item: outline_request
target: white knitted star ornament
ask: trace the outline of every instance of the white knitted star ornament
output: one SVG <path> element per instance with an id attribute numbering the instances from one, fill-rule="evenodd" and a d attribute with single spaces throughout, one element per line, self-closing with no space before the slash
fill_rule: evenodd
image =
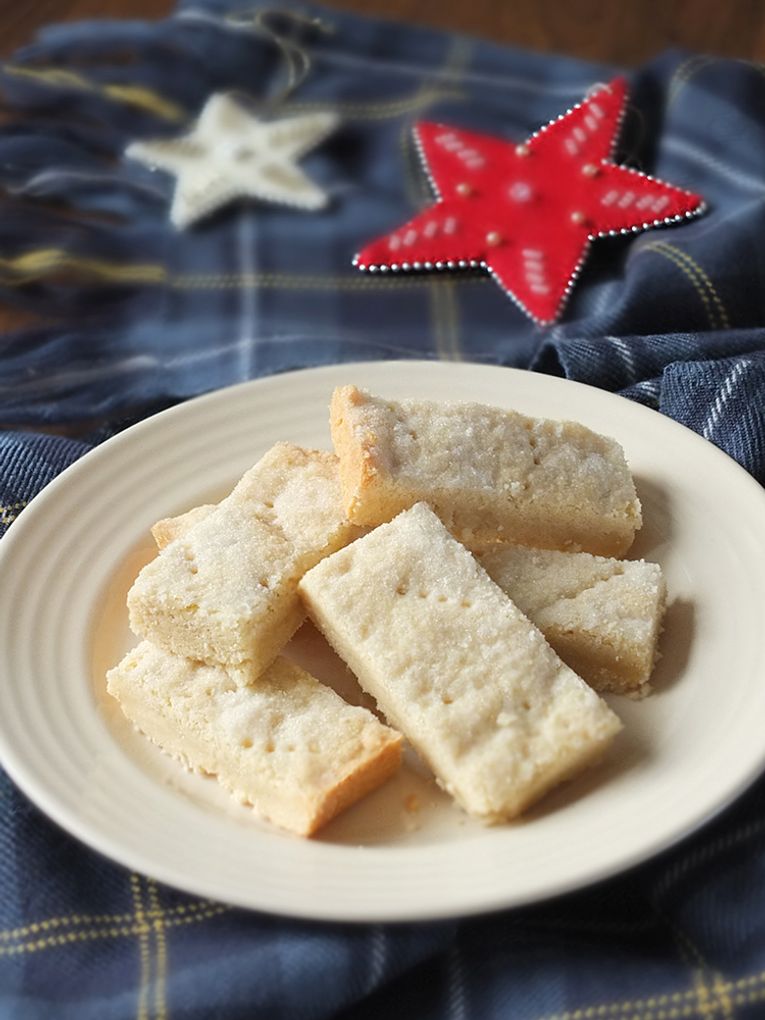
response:
<path id="1" fill-rule="evenodd" d="M 339 119 L 335 113 L 324 111 L 267 121 L 257 119 L 226 94 L 215 94 L 208 99 L 191 131 L 178 138 L 133 142 L 126 150 L 126 155 L 154 169 L 158 168 L 174 174 L 177 180 L 169 218 L 177 228 L 185 228 L 235 199 L 248 198 L 309 210 L 318 210 L 327 204 L 327 194 L 305 175 L 296 163 L 305 153 L 316 146 L 338 126 Z"/>

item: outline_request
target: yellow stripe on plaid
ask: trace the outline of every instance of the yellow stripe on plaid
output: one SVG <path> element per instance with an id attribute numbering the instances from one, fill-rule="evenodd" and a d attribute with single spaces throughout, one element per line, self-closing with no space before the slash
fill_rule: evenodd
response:
<path id="1" fill-rule="evenodd" d="M 14 522 L 24 508 L 28 505 L 28 501 L 19 501 L 12 504 L 0 505 L 0 526 L 8 527 Z M 2 938 L 2 933 L 0 933 L 0 938 Z"/>
<path id="2" fill-rule="evenodd" d="M 704 1002 L 698 987 L 676 992 L 627 1000 L 608 1002 L 540 1016 L 535 1020 L 689 1020 L 716 1017 L 720 1019 L 731 1017 L 736 1006 L 746 1006 L 765 1001 L 765 971 L 733 980 L 725 980 L 721 974 L 715 974 L 712 989 L 714 999 L 709 1001 L 709 988 Z M 0 946 L 0 957 L 40 951 L 84 941 L 134 937 L 151 931 L 146 918 L 161 915 L 164 929 L 201 922 L 224 914 L 229 909 L 209 901 L 163 910 L 159 906 L 142 910 L 143 920 L 139 921 L 136 914 L 112 915 L 77 915 L 55 918 L 0 933 L 0 937 L 34 934 L 64 925 L 107 922 L 111 924 L 82 931 L 69 931 L 23 942 L 16 946 Z M 117 924 L 127 918 L 131 923 Z"/>
<path id="3" fill-rule="evenodd" d="M 167 952 L 165 932 L 165 920 L 163 911 L 160 904 L 158 887 L 152 879 L 146 879 L 150 909 L 154 917 L 152 925 L 156 950 L 156 966 L 154 988 L 154 1004 L 156 1020 L 166 1020 L 167 1014 L 165 992 L 165 987 L 167 968 Z"/>
<path id="4" fill-rule="evenodd" d="M 459 332 L 453 281 L 432 277 L 430 281 L 430 299 L 431 325 L 437 354 L 440 359 L 456 361 L 460 359 Z M 442 69 L 456 76 L 463 70 L 469 58 L 471 42 L 461 37 L 454 37 Z M 419 209 L 433 200 L 425 174 L 420 172 L 413 183 L 410 179 L 410 189 Z M 404 144 L 403 151 L 405 169 L 413 174 L 418 161 L 417 154 L 413 152 L 413 144 L 410 140 L 408 149 Z M 407 137 L 411 138 L 413 122 L 411 117 L 405 124 Z M 421 87 L 424 97 L 428 97 L 430 87 L 426 78 Z"/>
<path id="5" fill-rule="evenodd" d="M 441 360 L 461 361 L 461 354 L 459 340 L 459 327 L 455 283 L 452 278 L 433 279 L 431 293 L 432 297 L 433 323 L 437 346 L 438 355 Z"/>
<path id="6" fill-rule="evenodd" d="M 149 935 L 150 929 L 145 919 L 141 879 L 136 873 L 131 873 L 130 878 L 131 893 L 133 897 L 136 922 L 134 927 L 139 937 L 139 954 L 140 966 L 137 1011 L 137 1020 L 148 1020 L 148 1002 L 151 977 L 151 961 L 149 951 Z"/>
<path id="7" fill-rule="evenodd" d="M 56 247 L 29 251 L 19 256 L 0 259 L 0 280 L 10 286 L 19 286 L 36 281 L 59 270 L 69 270 L 110 283 L 164 285 L 181 290 L 207 290 L 258 287 L 266 289 L 332 290 L 410 289 L 428 287 L 434 278 L 418 275 L 383 279 L 349 270 L 348 276 L 309 274 L 264 273 L 199 273 L 173 274 L 160 263 L 121 263 L 74 255 Z M 488 277 L 466 276 L 464 280 L 486 283 Z"/>
<path id="8" fill-rule="evenodd" d="M 732 62 L 749 67 L 761 74 L 765 75 L 765 66 L 762 62 L 749 60 L 742 58 L 734 58 L 705 55 L 697 55 L 687 59 L 678 67 L 670 80 L 666 105 L 668 109 L 672 106 L 685 86 L 702 71 L 711 66 L 722 63 L 728 64 Z"/>
<path id="9" fill-rule="evenodd" d="M 308 274 L 260 273 L 228 274 L 182 274 L 168 278 L 168 285 L 174 289 L 230 289 L 256 287 L 264 289 L 365 291 L 374 290 L 402 289 L 411 290 L 430 286 L 438 279 L 432 275 L 424 274 L 373 276 L 359 272 L 355 275 L 341 276 Z M 489 277 L 465 276 L 464 281 L 486 283 Z"/>
<path id="10" fill-rule="evenodd" d="M 409 115 L 402 122 L 400 133 L 400 144 L 407 196 L 412 206 L 418 210 L 433 199 L 426 177 L 422 170 L 413 137 L 415 114 L 423 111 L 437 98 L 441 98 L 440 94 L 424 83 L 412 98 L 412 104 L 408 111 Z"/>
<path id="11" fill-rule="evenodd" d="M 539 1016 L 535 1020 L 681 1020 L 685 1018 L 707 1018 L 711 1016 L 720 1016 L 720 1009 L 731 1010 L 740 1005 L 747 1005 L 765 1000 L 765 971 L 732 981 L 720 980 L 716 982 L 717 1005 L 700 1006 L 698 988 L 692 988 L 685 991 L 607 1003 Z M 730 1016 L 730 1012 L 723 1012 L 724 1017 Z"/>
<path id="12" fill-rule="evenodd" d="M 715 63 L 718 58 L 702 55 L 696 55 L 686 60 L 677 68 L 672 77 L 669 84 L 667 99 L 667 108 L 672 106 L 687 83 L 697 74 L 706 67 Z"/>
<path id="13" fill-rule="evenodd" d="M 721 985 L 715 974 L 711 972 L 697 971 L 694 976 L 697 998 L 697 1015 L 705 1020 L 728 1020 L 730 1013 L 724 1010 L 722 996 L 717 992 Z M 727 995 L 724 1001 L 728 1006 L 730 1001 Z"/>
<path id="14" fill-rule="evenodd" d="M 62 249 L 54 248 L 45 248 L 28 251 L 21 255 L 9 258 L 0 258 L 0 280 L 6 270 L 10 277 L 5 282 L 16 285 L 32 282 L 58 269 L 69 269 L 112 282 L 139 283 L 162 283 L 167 281 L 168 273 L 165 267 L 159 264 L 124 264 L 109 262 L 105 260 L 73 255 Z"/>
<path id="15" fill-rule="evenodd" d="M 656 246 L 663 251 L 672 252 L 685 263 L 697 276 L 706 287 L 717 311 L 721 327 L 730 329 L 730 320 L 726 309 L 712 280 L 702 266 L 685 251 L 666 241 L 657 241 Z"/>
<path id="16" fill-rule="evenodd" d="M 63 927 L 76 927 L 84 925 L 103 925 L 110 926 L 127 924 L 135 920 L 135 912 L 120 914 L 86 915 L 75 914 L 48 918 L 27 925 L 0 931 L 0 942 L 13 940 L 43 933 Z M 202 900 L 197 903 L 182 905 L 162 911 L 166 926 L 179 923 L 184 924 L 192 922 L 199 913 L 207 914 L 211 911 L 223 911 L 228 909 L 210 900 Z M 155 916 L 153 909 L 143 911 L 146 917 L 151 918 Z"/>
<path id="17" fill-rule="evenodd" d="M 712 989 L 715 996 L 722 1020 L 733 1020 L 734 1015 L 733 1010 L 733 1004 L 726 986 L 724 976 L 719 972 L 715 971 L 712 976 L 713 980 Z"/>
<path id="18" fill-rule="evenodd" d="M 716 1004 L 711 1000 L 706 978 L 708 967 L 697 947 L 677 925 L 669 922 L 670 930 L 684 960 L 691 969 L 693 983 L 697 999 L 696 1008 L 698 1015 L 705 1018 L 717 1016 Z"/>
<path id="19" fill-rule="evenodd" d="M 139 921 L 135 912 L 127 914 L 71 914 L 60 917 L 50 917 L 14 928 L 7 928 L 0 932 L 0 956 L 31 952 L 68 942 L 108 937 L 115 938 L 138 934 L 140 929 L 159 918 L 165 928 L 198 923 L 226 913 L 228 909 L 208 899 L 167 910 L 142 907 L 142 917 Z M 61 931 L 62 928 L 81 928 L 85 930 Z M 9 942 L 18 942 L 16 946 L 1 945 Z"/>
<path id="20" fill-rule="evenodd" d="M 143 911 L 141 920 L 136 920 L 136 915 L 129 915 L 133 922 L 119 925 L 115 924 L 89 928 L 79 931 L 68 931 L 33 939 L 26 939 L 15 945 L 0 945 L 0 957 L 31 953 L 75 943 L 96 940 L 108 940 L 131 937 L 144 934 L 148 935 L 151 931 L 151 927 L 147 922 L 147 916 L 151 911 Z M 221 906 L 212 906 L 189 915 L 169 918 L 163 923 L 165 929 L 194 924 L 217 917 L 227 912 L 228 908 Z"/>
<path id="21" fill-rule="evenodd" d="M 727 1020 L 730 1016 L 730 1000 L 728 994 L 723 992 L 724 978 L 710 967 L 697 947 L 684 932 L 673 926 L 674 933 L 690 951 L 692 959 L 696 960 L 699 966 L 694 968 L 693 977 L 697 998 L 697 1012 L 700 1017 L 719 1020 Z"/>
<path id="22" fill-rule="evenodd" d="M 706 970 L 712 982 L 711 991 L 706 983 L 702 995 L 698 984 L 689 990 L 630 1000 L 615 1001 L 537 1017 L 536 1020 L 680 1020 L 684 1018 L 717 1017 L 722 1020 L 735 1016 L 735 1008 L 765 1001 L 765 971 L 734 980 L 726 980 L 723 975 L 709 967 L 698 950 L 676 926 L 672 934 L 680 937 L 685 947 Z M 753 838 L 761 836 L 765 829 L 765 822 L 758 820 L 707 844 L 683 860 L 679 866 L 669 872 L 668 878 L 656 887 L 655 896 L 663 895 L 670 886 L 689 873 L 691 867 L 704 862 Z M 604 925 L 601 930 L 610 931 L 610 926 Z M 593 925 L 594 930 L 599 930 L 601 925 Z"/>
<path id="23" fill-rule="evenodd" d="M 409 114 L 421 112 L 438 101 L 464 99 L 464 93 L 455 89 L 442 89 L 431 87 L 420 87 L 412 95 L 396 100 L 363 103 L 338 101 L 313 101 L 289 102 L 289 114 L 320 112 L 337 112 L 344 121 L 371 121 L 392 119 Z M 270 109 L 268 101 L 257 99 L 248 94 L 237 91 L 234 95 L 241 95 L 251 109 L 257 111 Z"/>
<path id="24" fill-rule="evenodd" d="M 701 279 L 689 265 L 675 254 L 674 250 L 668 248 L 659 241 L 642 245 L 639 250 L 635 252 L 634 258 L 646 251 L 654 251 L 666 258 L 676 266 L 686 277 L 691 283 L 701 300 L 706 312 L 710 327 L 714 329 L 719 328 L 714 308 Z"/>
<path id="25" fill-rule="evenodd" d="M 683 858 L 674 866 L 667 871 L 656 887 L 656 893 L 661 895 L 683 878 L 688 877 L 693 868 L 747 841 L 765 834 L 765 820 L 758 820 L 705 844 Z"/>
<path id="26" fill-rule="evenodd" d="M 655 888 L 651 900 L 651 906 L 660 923 L 668 929 L 681 957 L 691 971 L 696 997 L 696 1015 L 711 1020 L 718 1017 L 718 1000 L 710 992 L 708 982 L 714 982 L 716 976 L 699 948 L 689 936 L 662 908 L 659 901 L 658 892 Z"/>
<path id="27" fill-rule="evenodd" d="M 184 917 L 178 916 L 166 919 L 163 926 L 167 929 L 192 924 L 205 920 L 208 920 L 228 912 L 230 908 L 220 905 L 215 905 L 201 911 L 194 916 L 190 916 Z"/>
<path id="28" fill-rule="evenodd" d="M 60 87 L 99 94 L 105 98 L 146 110 L 165 120 L 177 122 L 188 118 L 188 112 L 176 103 L 143 86 L 119 84 L 101 84 L 69 69 L 25 67 L 6 63 L 2 65 L 2 71 L 6 74 L 35 81 L 53 87 Z"/>
<path id="29" fill-rule="evenodd" d="M 24 942 L 14 945 L 0 946 L 0 957 L 32 953 L 51 948 L 63 946 L 74 943 L 106 939 L 115 939 L 147 934 L 150 928 L 144 923 L 135 923 L 130 925 L 108 927 L 83 931 L 73 931 Z"/>
<path id="30" fill-rule="evenodd" d="M 4 64 L 2 69 L 6 74 L 39 82 L 44 85 L 78 90 L 98 94 L 107 99 L 144 109 L 165 120 L 177 122 L 189 119 L 191 113 L 176 103 L 143 86 L 117 83 L 101 84 L 69 69 L 51 67 L 41 68 Z M 325 110 L 336 111 L 345 121 L 371 121 L 389 119 L 420 111 L 438 101 L 461 99 L 465 94 L 457 90 L 431 87 L 417 90 L 414 94 L 399 99 L 376 102 L 332 101 L 305 101 L 290 103 L 290 112 L 295 114 Z M 234 94 L 241 97 L 253 111 L 271 111 L 270 102 L 236 89 Z"/>

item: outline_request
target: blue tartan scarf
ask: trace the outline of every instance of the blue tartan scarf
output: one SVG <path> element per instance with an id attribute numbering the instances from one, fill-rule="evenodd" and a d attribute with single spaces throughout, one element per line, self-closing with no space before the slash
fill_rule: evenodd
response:
<path id="1" fill-rule="evenodd" d="M 765 340 L 762 333 L 765 253 L 765 74 L 746 62 L 670 53 L 630 74 L 631 103 L 621 141 L 621 159 L 705 196 L 711 211 L 687 226 L 597 244 L 561 323 L 545 330 L 531 325 L 489 280 L 479 276 L 370 279 L 351 269 L 350 258 L 363 241 L 393 227 L 429 199 L 411 142 L 411 124 L 422 116 L 519 139 L 562 111 L 614 69 L 316 9 L 321 25 L 284 3 L 256 18 L 255 5 L 192 0 L 162 23 L 98 22 L 52 27 L 1 68 L 0 89 L 11 115 L 0 131 L 0 299 L 40 316 L 40 324 L 1 337 L 0 358 L 0 530 L 6 529 L 36 492 L 95 443 L 153 411 L 207 390 L 266 374 L 343 360 L 425 357 L 514 365 L 592 383 L 652 406 L 704 435 L 765 483 Z M 0 772 L 0 1017 L 16 1020 L 206 1020 L 405 1017 L 492 1020 L 752 1020 L 765 1016 L 765 783 L 761 781 L 702 833 L 626 876 L 539 906 L 466 921 L 404 926 L 307 924 L 248 913 L 180 894 L 110 863 L 51 825 Z M 331 194 L 328 210 L 309 216 L 274 207 L 235 205 L 184 234 L 171 229 L 166 214 L 173 181 L 121 158 L 128 140 L 182 133 L 214 91 L 235 91 L 257 111 L 336 109 L 343 119 L 341 129 L 303 161 L 307 173 Z"/>

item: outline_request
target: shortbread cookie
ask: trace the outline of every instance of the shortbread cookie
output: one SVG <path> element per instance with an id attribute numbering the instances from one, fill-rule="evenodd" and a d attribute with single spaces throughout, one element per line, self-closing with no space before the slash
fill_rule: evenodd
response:
<path id="1" fill-rule="evenodd" d="M 472 555 L 454 539 L 427 505 L 419 504 L 314 567 L 300 582 L 300 591 L 315 622 L 377 702 L 390 723 L 405 734 L 433 770 L 440 783 L 466 811 L 491 822 L 512 818 L 554 785 L 600 757 L 622 725 L 615 715 L 589 686 L 561 662 L 540 633 L 490 578 Z"/>
<path id="2" fill-rule="evenodd" d="M 132 630 L 172 653 L 210 663 L 238 667 L 243 678 L 259 674 L 270 664 L 306 616 L 297 593 L 297 582 L 307 569 L 357 536 L 358 530 L 347 521 L 341 506 L 336 457 L 330 453 L 306 450 L 285 442 L 275 445 L 241 480 L 226 499 L 169 545 L 141 571 L 127 597 Z"/>
<path id="3" fill-rule="evenodd" d="M 544 548 L 582 550 L 609 556 L 625 553 L 641 523 L 640 505 L 621 447 L 613 440 L 599 435 L 579 424 L 530 418 L 518 413 L 470 403 L 439 404 L 420 401 L 395 402 L 376 397 L 351 386 L 335 389 L 331 404 L 332 439 L 338 455 L 345 508 L 351 520 L 360 525 L 378 525 L 419 501 L 426 501 L 458 539 L 474 550 L 495 541 L 511 541 Z"/>
<path id="4" fill-rule="evenodd" d="M 666 589 L 660 565 L 643 561 L 629 561 L 601 558 L 585 553 L 568 553 L 517 546 L 495 547 L 478 557 L 491 577 L 542 632 L 547 640 L 564 661 L 597 690 L 617 692 L 639 698 L 650 692 L 649 680 L 654 666 L 666 597 Z"/>
<path id="5" fill-rule="evenodd" d="M 144 640 L 107 674 L 108 691 L 118 699 L 125 715 L 154 742 L 192 769 L 214 774 L 225 788 L 252 805 L 259 816 L 300 835 L 311 835 L 342 810 L 384 782 L 400 765 L 402 738 L 364 709 L 349 706 L 332 690 L 281 656 L 253 684 L 242 688 L 226 670 L 170 655 Z"/>
<path id="6" fill-rule="evenodd" d="M 181 535 L 206 518 L 217 508 L 215 504 L 204 504 L 193 508 L 178 516 L 162 519 L 154 524 L 151 529 L 151 533 L 160 551 Z"/>

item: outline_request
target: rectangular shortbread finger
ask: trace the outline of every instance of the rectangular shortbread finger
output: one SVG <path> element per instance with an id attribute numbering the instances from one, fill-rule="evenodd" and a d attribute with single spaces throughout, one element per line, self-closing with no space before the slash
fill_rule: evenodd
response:
<path id="1" fill-rule="evenodd" d="M 657 657 L 657 646 L 666 599 L 666 588 L 660 566 L 655 563 L 609 559 L 584 553 L 570 553 L 509 545 L 492 548 L 478 558 L 490 576 L 542 632 L 547 640 L 564 661 L 598 691 L 609 691 L 641 697 L 650 692 L 649 680 Z"/>
<path id="2" fill-rule="evenodd" d="M 217 508 L 215 504 L 203 504 L 174 517 L 164 518 L 156 522 L 151 528 L 151 533 L 160 551 L 181 535 L 206 518 Z"/>
<path id="3" fill-rule="evenodd" d="M 439 781 L 466 811 L 492 822 L 513 817 L 552 786 L 601 755 L 622 724 L 598 695 L 559 659 L 541 635 L 425 504 L 418 504 L 308 571 L 299 586 L 312 618 L 378 704 L 392 725 L 403 732 L 431 767 Z"/>
<path id="4" fill-rule="evenodd" d="M 657 648 L 666 601 L 666 587 L 659 564 L 599 557 L 586 553 L 572 553 L 507 544 L 493 546 L 478 558 L 488 573 L 542 633 L 563 661 L 598 691 L 619 693 L 639 699 L 651 693 L 650 678 L 659 654 Z M 177 517 L 158 522 L 152 530 L 160 548 L 215 507 L 203 505 Z"/>
<path id="5" fill-rule="evenodd" d="M 330 414 L 333 444 L 339 457 L 344 504 L 349 518 L 359 525 L 378 525 L 419 501 L 426 501 L 458 539 L 474 550 L 495 541 L 510 541 L 538 547 L 582 550 L 609 556 L 625 553 L 641 523 L 640 506 L 622 448 L 612 439 L 598 435 L 580 424 L 527 417 L 519 413 L 470 403 L 439 404 L 413 400 L 397 402 L 381 399 L 349 385 L 334 390 Z"/>
<path id="6" fill-rule="evenodd" d="M 349 706 L 332 690 L 281 656 L 251 686 L 241 687 L 225 668 L 209 666 L 174 656 L 144 640 L 107 674 L 108 691 L 118 700 L 125 715 L 154 742 L 192 769 L 214 774 L 224 787 L 252 806 L 259 815 L 277 825 L 302 835 L 312 834 L 342 810 L 386 780 L 400 764 L 402 738 L 365 709 Z"/>
<path id="7" fill-rule="evenodd" d="M 333 454 L 281 443 L 273 447 L 240 481 L 228 497 L 167 545 L 140 573 L 127 597 L 132 630 L 172 653 L 210 663 L 240 667 L 242 677 L 257 675 L 269 665 L 306 617 L 297 592 L 297 582 L 307 569 L 357 536 L 359 530 L 348 522 L 341 506 L 337 462 Z"/>

